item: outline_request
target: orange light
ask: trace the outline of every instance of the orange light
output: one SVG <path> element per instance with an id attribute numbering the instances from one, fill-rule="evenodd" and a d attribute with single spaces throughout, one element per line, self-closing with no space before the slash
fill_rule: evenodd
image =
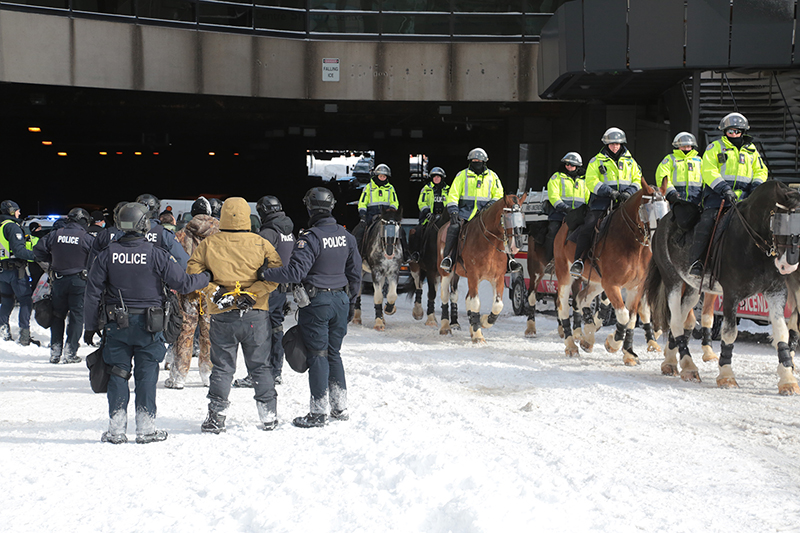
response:
<path id="1" fill-rule="evenodd" d="M 141 156 L 142 154 L 142 152 L 135 152 L 136 157 L 137 156 Z"/>
<path id="2" fill-rule="evenodd" d="M 58 156 L 62 156 L 63 157 L 68 155 L 67 152 L 58 152 Z"/>
<path id="3" fill-rule="evenodd" d="M 104 151 L 102 151 L 98 153 L 100 154 L 98 155 L 104 156 L 108 155 L 108 153 Z"/>
<path id="4" fill-rule="evenodd" d="M 153 155 L 159 155 L 159 152 L 153 152 Z"/>
<path id="5" fill-rule="evenodd" d="M 116 155 L 121 155 L 124 153 L 122 152 L 116 152 Z"/>
<path id="6" fill-rule="evenodd" d="M 48 146 L 52 145 L 52 141 L 42 141 L 42 144 L 46 146 Z"/>
<path id="7" fill-rule="evenodd" d="M 240 153 L 236 152 L 232 155 L 237 156 L 239 156 L 239 154 Z"/>
<path id="8" fill-rule="evenodd" d="M 215 156 L 215 152 L 209 152 L 208 155 L 211 156 Z"/>
<path id="9" fill-rule="evenodd" d="M 28 130 L 30 132 L 41 132 L 41 128 L 39 127 L 29 127 Z"/>

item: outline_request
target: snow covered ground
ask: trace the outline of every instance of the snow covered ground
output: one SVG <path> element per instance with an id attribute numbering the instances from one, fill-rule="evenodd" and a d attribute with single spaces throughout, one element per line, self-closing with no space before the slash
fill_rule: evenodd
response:
<path id="1" fill-rule="evenodd" d="M 4 531 L 169 531 L 460 532 L 777 532 L 800 531 L 800 398 L 777 395 L 776 356 L 771 346 L 739 341 L 733 363 L 741 389 L 716 389 L 717 364 L 698 361 L 703 382 L 696 385 L 660 375 L 660 355 L 644 353 L 643 333 L 638 329 L 635 346 L 643 362 L 638 368 L 623 367 L 620 354 L 609 354 L 600 346 L 578 358 L 566 359 L 553 317 L 538 318 L 539 337 L 524 338 L 525 318 L 512 316 L 509 301 L 495 327 L 485 331 L 487 345 L 473 346 L 465 329 L 448 338 L 412 319 L 410 301 L 401 296 L 398 313 L 387 318 L 386 332 L 371 330 L 371 299 L 365 298 L 365 326 L 351 326 L 343 348 L 352 419 L 319 429 L 293 428 L 291 418 L 308 412 L 307 378 L 284 366 L 284 384 L 278 387 L 280 426 L 273 432 L 259 432 L 252 390 L 233 389 L 227 434 L 209 435 L 199 432 L 208 405 L 195 362 L 184 391 L 163 389 L 164 371 L 158 388 L 159 426 L 171 434 L 164 443 L 112 445 L 98 441 L 108 421 L 105 396 L 91 393 L 85 364 L 50 365 L 47 349 L 0 342 L 0 527 Z M 46 332 L 34 326 L 35 337 L 49 340 Z M 699 341 L 691 341 L 694 354 L 700 355 Z M 132 403 L 128 435 L 133 441 Z M 490 292 L 483 286 L 484 310 Z"/>

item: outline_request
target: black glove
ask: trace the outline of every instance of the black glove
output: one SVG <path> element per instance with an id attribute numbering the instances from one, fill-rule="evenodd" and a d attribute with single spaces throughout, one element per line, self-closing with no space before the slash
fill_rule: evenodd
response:
<path id="1" fill-rule="evenodd" d="M 348 323 L 352 321 L 354 317 L 355 311 L 355 303 L 350 303 L 349 305 L 349 309 L 348 313 L 347 320 Z"/>
<path id="2" fill-rule="evenodd" d="M 623 202 L 627 200 L 631 196 L 630 192 L 626 191 L 621 191 L 619 194 L 619 202 Z"/>
<path id="3" fill-rule="evenodd" d="M 432 212 L 428 212 L 425 217 L 425 219 L 429 221 L 433 220 L 435 216 Z"/>
<path id="4" fill-rule="evenodd" d="M 460 224 L 461 218 L 458 213 L 459 212 L 452 212 L 454 213 L 450 213 L 450 220 L 451 224 L 456 225 Z"/>
<path id="5" fill-rule="evenodd" d="M 555 211 L 561 213 L 567 213 L 569 209 L 567 205 L 563 202 L 559 202 L 554 208 Z"/>
<path id="6" fill-rule="evenodd" d="M 212 301 L 220 310 L 224 310 L 233 306 L 234 302 L 234 296 L 231 294 L 224 295 L 227 291 L 221 286 L 218 286 L 212 296 Z"/>
<path id="7" fill-rule="evenodd" d="M 359 218 L 361 222 L 366 222 L 367 215 L 365 214 L 367 213 L 359 213 Z"/>
<path id="8" fill-rule="evenodd" d="M 733 190 L 729 188 L 722 193 L 722 195 L 724 199 L 727 204 L 735 204 L 737 200 L 737 196 Z"/>
<path id="9" fill-rule="evenodd" d="M 680 196 L 675 190 L 672 190 L 667 194 L 666 199 L 670 204 L 671 205 L 673 205 L 679 200 Z"/>
<path id="10" fill-rule="evenodd" d="M 247 294 L 240 294 L 236 300 L 236 304 L 239 310 L 244 311 L 248 311 L 252 309 L 256 302 L 256 301 L 251 295 Z"/>
<path id="11" fill-rule="evenodd" d="M 616 201 L 618 200 L 620 196 L 620 192 L 614 189 L 611 189 L 609 196 L 612 200 L 612 201 Z"/>
<path id="12" fill-rule="evenodd" d="M 94 341 L 93 343 L 93 338 L 97 333 L 98 337 L 100 335 L 99 331 L 93 330 L 86 330 L 84 334 L 84 343 L 90 346 L 95 346 Z"/>

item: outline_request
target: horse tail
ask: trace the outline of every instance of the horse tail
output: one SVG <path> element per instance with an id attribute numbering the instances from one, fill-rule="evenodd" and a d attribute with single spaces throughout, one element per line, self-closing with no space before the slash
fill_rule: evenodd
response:
<path id="1" fill-rule="evenodd" d="M 644 285 L 644 297 L 647 301 L 651 311 L 651 322 L 656 330 L 662 330 L 666 331 L 669 327 L 670 313 L 666 295 L 666 288 L 663 282 L 661 274 L 653 258 L 651 258 L 648 269 L 648 273 Z"/>

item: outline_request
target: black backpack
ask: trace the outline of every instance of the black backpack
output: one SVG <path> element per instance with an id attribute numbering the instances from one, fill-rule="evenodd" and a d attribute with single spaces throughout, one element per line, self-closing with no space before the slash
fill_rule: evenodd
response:
<path id="1" fill-rule="evenodd" d="M 165 303 L 164 307 L 165 313 L 165 328 L 163 332 L 165 342 L 171 344 L 177 341 L 183 325 L 183 315 L 179 299 L 177 293 L 164 286 Z"/>

